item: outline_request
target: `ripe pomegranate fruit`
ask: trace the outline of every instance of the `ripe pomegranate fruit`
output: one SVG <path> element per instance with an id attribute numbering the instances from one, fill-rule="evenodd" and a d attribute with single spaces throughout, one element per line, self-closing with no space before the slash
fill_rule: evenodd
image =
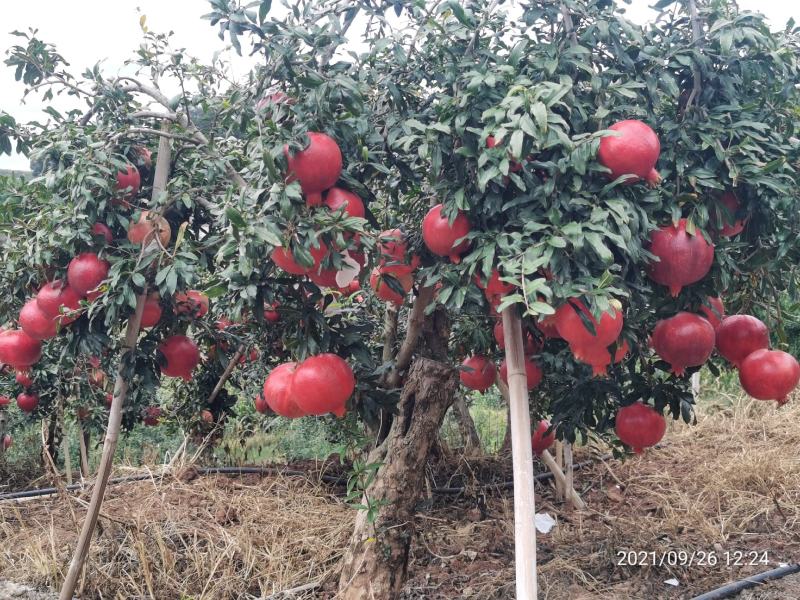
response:
<path id="1" fill-rule="evenodd" d="M 422 227 L 422 233 L 425 244 L 432 253 L 440 256 L 449 257 L 453 263 L 460 263 L 460 256 L 470 247 L 470 242 L 466 240 L 457 243 L 457 241 L 467 235 L 471 229 L 468 218 L 463 212 L 459 211 L 451 225 L 448 219 L 443 213 L 443 204 L 438 204 L 429 210 L 423 220 Z"/>
<path id="2" fill-rule="evenodd" d="M 708 296 L 704 304 L 700 306 L 700 310 L 716 331 L 722 320 L 725 316 L 724 306 L 721 297 L 712 297 Z"/>
<path id="3" fill-rule="evenodd" d="M 405 236 L 400 229 L 392 229 L 381 232 L 378 237 L 379 242 L 378 245 L 379 254 L 382 261 L 401 263 L 405 263 L 408 249 L 408 244 Z"/>
<path id="4" fill-rule="evenodd" d="M 617 413 L 615 423 L 615 430 L 618 437 L 622 442 L 631 447 L 637 454 L 642 453 L 644 448 L 654 446 L 662 439 L 666 429 L 666 419 L 653 408 L 640 402 L 620 408 Z"/>
<path id="5" fill-rule="evenodd" d="M 265 320 L 272 323 L 276 322 L 280 320 L 280 315 L 277 309 L 279 305 L 278 303 L 274 303 L 266 306 L 269 307 L 264 309 L 263 315 Z"/>
<path id="6" fill-rule="evenodd" d="M 8 450 L 13 444 L 13 439 L 11 435 L 9 434 L 5 434 L 3 438 L 3 448 L 4 450 Z"/>
<path id="7" fill-rule="evenodd" d="M 265 414 L 268 410 L 268 403 L 264 400 L 263 396 L 260 392 L 256 397 L 254 401 L 255 410 L 261 414 Z"/>
<path id="8" fill-rule="evenodd" d="M 607 347 L 619 337 L 624 321 L 622 310 L 612 307 L 609 311 L 602 314 L 599 323 L 580 299 L 574 297 L 558 308 L 555 314 L 555 324 L 559 335 L 570 344 L 574 352 L 587 347 Z M 587 327 L 578 311 L 593 325 L 595 330 L 593 334 Z"/>
<path id="9" fill-rule="evenodd" d="M 201 318 L 207 314 L 209 309 L 209 300 L 206 294 L 197 290 L 189 290 L 186 292 L 176 292 L 174 295 L 175 309 L 175 313 L 181 315 L 193 315 L 194 318 Z"/>
<path id="10" fill-rule="evenodd" d="M 110 409 L 113 403 L 113 399 L 114 397 L 112 393 L 106 393 L 105 395 L 105 399 L 106 407 Z"/>
<path id="11" fill-rule="evenodd" d="M 17 397 L 17 404 L 20 409 L 21 410 L 26 413 L 30 413 L 36 409 L 39 403 L 39 396 L 34 393 L 22 392 Z"/>
<path id="12" fill-rule="evenodd" d="M 294 275 L 304 275 L 308 273 L 309 269 L 296 262 L 290 249 L 280 247 L 276 247 L 272 252 L 270 256 L 271 260 L 279 267 L 288 273 Z"/>
<path id="13" fill-rule="evenodd" d="M 403 304 L 405 297 L 411 290 L 413 286 L 413 279 L 411 274 L 407 273 L 399 274 L 395 272 L 386 271 L 392 267 L 376 267 L 371 274 L 369 283 L 371 287 L 379 298 L 387 302 L 391 302 L 399 306 Z M 393 278 L 402 288 L 405 292 L 404 296 L 394 290 L 386 280 L 389 277 Z"/>
<path id="14" fill-rule="evenodd" d="M 508 152 L 509 162 L 509 171 L 514 172 L 519 172 L 523 167 L 521 163 L 514 159 L 510 152 Z M 487 136 L 486 143 L 486 147 L 490 149 L 494 148 L 498 146 L 502 146 L 502 142 L 498 144 L 495 137 L 490 135 L 491 136 Z"/>
<path id="15" fill-rule="evenodd" d="M 586 346 L 579 350 L 573 349 L 573 353 L 577 359 L 591 366 L 595 377 L 602 377 L 607 375 L 607 368 L 612 362 L 612 357 L 607 347 L 601 346 Z M 613 358 L 613 363 L 616 364 L 623 360 L 630 349 L 627 341 L 623 340 L 621 344 L 618 345 Z"/>
<path id="16" fill-rule="evenodd" d="M 541 345 L 531 332 L 524 329 L 523 333 L 524 345 L 524 350 L 525 354 L 530 355 L 534 354 L 541 350 Z M 494 326 L 493 331 L 493 335 L 500 349 L 505 349 L 504 329 L 502 320 L 498 320 Z"/>
<path id="17" fill-rule="evenodd" d="M 138 193 L 141 183 L 141 178 L 139 172 L 134 165 L 129 164 L 125 171 L 120 171 L 117 173 L 115 190 L 118 192 L 126 192 L 122 194 L 124 201 L 120 203 L 125 206 L 129 206 L 128 201 L 135 197 Z"/>
<path id="18" fill-rule="evenodd" d="M 550 448 L 554 444 L 556 439 L 555 435 L 555 431 L 551 431 L 548 435 L 547 431 L 550 427 L 550 422 L 546 420 L 540 420 L 532 436 L 532 447 L 533 451 L 537 456 L 541 456 L 544 451 Z"/>
<path id="19" fill-rule="evenodd" d="M 153 327 L 159 323 L 162 315 L 162 309 L 160 305 L 159 296 L 151 293 L 145 301 L 141 321 L 140 327 L 144 329 Z"/>
<path id="20" fill-rule="evenodd" d="M 746 218 L 737 219 L 736 216 L 739 210 L 740 206 L 739 200 L 734 193 L 728 191 L 723 194 L 709 210 L 710 223 L 718 232 L 722 237 L 732 237 L 738 235 L 744 228 L 748 219 Z"/>
<path id="21" fill-rule="evenodd" d="M 739 370 L 739 379 L 744 390 L 752 397 L 761 400 L 776 400 L 780 406 L 788 402 L 788 396 L 800 381 L 800 364 L 791 354 L 778 350 L 758 349 L 747 356 L 741 363 Z"/>
<path id="22" fill-rule="evenodd" d="M 33 383 L 29 371 L 25 370 L 17 370 L 15 376 L 15 381 L 24 388 L 29 388 Z"/>
<path id="23" fill-rule="evenodd" d="M 326 192 L 324 203 L 330 210 L 337 211 L 344 208 L 345 213 L 351 217 L 365 218 L 365 208 L 363 203 L 359 196 L 347 190 L 337 187 L 333 187 Z"/>
<path id="24" fill-rule="evenodd" d="M 624 120 L 611 125 L 608 129 L 617 132 L 617 136 L 606 136 L 601 139 L 598 154 L 598 160 L 602 165 L 611 170 L 609 177 L 613 180 L 625 175 L 630 176 L 625 183 L 632 183 L 644 179 L 651 187 L 659 184 L 661 178 L 655 168 L 660 152 L 660 143 L 657 135 L 649 126 L 639 120 Z"/>
<path id="25" fill-rule="evenodd" d="M 167 220 L 163 217 L 150 211 L 145 210 L 141 212 L 140 216 L 136 223 L 129 226 L 127 237 L 129 242 L 135 245 L 146 245 L 158 237 L 161 246 L 166 248 L 169 244 L 171 236 L 171 228 Z"/>
<path id="26" fill-rule="evenodd" d="M 550 339 L 559 339 L 560 337 L 556 324 L 555 315 L 551 315 L 541 316 L 536 324 L 537 328 L 541 331 L 545 338 Z"/>
<path id="27" fill-rule="evenodd" d="M 182 377 L 184 380 L 189 381 L 193 370 L 200 361 L 200 355 L 198 347 L 192 340 L 185 336 L 181 335 L 174 335 L 167 338 L 158 346 L 158 350 L 162 353 L 165 359 L 165 363 L 161 370 L 162 374 L 172 377 Z"/>
<path id="28" fill-rule="evenodd" d="M 331 137 L 323 133 L 315 132 L 308 132 L 309 145 L 304 149 L 294 154 L 290 153 L 288 145 L 284 145 L 284 154 L 288 163 L 287 182 L 298 181 L 306 198 L 307 206 L 320 206 L 322 202 L 322 192 L 334 186 L 341 175 L 343 161 L 339 146 Z"/>
<path id="29" fill-rule="evenodd" d="M 97 222 L 92 226 L 91 231 L 92 236 L 101 237 L 105 240 L 106 244 L 113 244 L 113 234 L 111 230 L 108 226 L 103 223 Z"/>
<path id="30" fill-rule="evenodd" d="M 289 96 L 282 91 L 278 90 L 266 95 L 257 102 L 255 109 L 258 112 L 265 110 L 275 105 L 285 104 L 292 105 L 296 103 L 295 99 Z"/>
<path id="31" fill-rule="evenodd" d="M 77 317 L 64 314 L 80 309 L 80 304 L 81 296 L 72 288 L 61 280 L 55 280 L 44 285 L 39 291 L 36 297 L 36 302 L 40 311 L 46 316 L 52 319 L 56 319 L 63 326 L 72 323 Z"/>
<path id="32" fill-rule="evenodd" d="M 4 407 L 9 405 L 10 403 L 10 399 L 8 396 L 4 395 L 0 395 L 0 407 Z"/>
<path id="33" fill-rule="evenodd" d="M 703 317 L 694 313 L 680 312 L 673 317 L 659 321 L 654 328 L 652 335 L 652 346 L 657 354 L 672 367 L 672 372 L 677 375 L 683 375 L 686 367 L 700 366 L 705 363 L 713 351 L 715 343 L 715 333 L 712 325 Z"/>
<path id="34" fill-rule="evenodd" d="M 70 261 L 67 271 L 67 278 L 69 286 L 78 294 L 86 296 L 88 292 L 96 290 L 107 276 L 111 265 L 105 260 L 99 258 L 95 253 L 82 253 Z"/>
<path id="35" fill-rule="evenodd" d="M 33 365 L 40 359 L 42 351 L 41 343 L 21 330 L 5 330 L 0 333 L 0 362 L 16 369 L 25 369 Z"/>
<path id="36" fill-rule="evenodd" d="M 347 401 L 355 389 L 355 378 L 352 370 L 345 360 L 334 354 L 327 353 L 311 357 L 302 362 L 296 369 L 291 387 L 290 397 L 302 411 L 310 415 L 323 415 L 331 412 L 340 417 L 345 414 Z"/>
<path id="37" fill-rule="evenodd" d="M 716 346 L 719 353 L 731 363 L 738 368 L 743 360 L 750 354 L 756 350 L 768 348 L 770 344 L 768 329 L 762 321 L 750 315 L 733 315 L 724 318 L 716 332 Z"/>
<path id="38" fill-rule="evenodd" d="M 263 387 L 263 399 L 272 411 L 281 416 L 289 418 L 297 418 L 307 415 L 295 402 L 291 396 L 292 385 L 297 365 L 295 362 L 288 362 L 275 367 L 266 378 Z"/>
<path id="39" fill-rule="evenodd" d="M 494 384 L 496 375 L 496 368 L 493 362 L 483 355 L 474 355 L 463 361 L 460 371 L 460 381 L 466 387 L 478 391 L 483 392 L 487 390 Z"/>
<path id="40" fill-rule="evenodd" d="M 201 420 L 206 423 L 211 424 L 214 422 L 214 417 L 212 412 L 207 409 L 205 409 L 201 411 L 200 416 Z"/>
<path id="41" fill-rule="evenodd" d="M 153 406 L 149 406 L 144 409 L 143 420 L 144 425 L 149 426 L 155 426 L 159 425 L 162 413 L 161 408 Z"/>
<path id="42" fill-rule="evenodd" d="M 100 369 L 92 369 L 88 375 L 88 382 L 91 386 L 101 388 L 101 390 L 104 386 L 106 381 L 106 375 L 104 371 Z"/>
<path id="43" fill-rule="evenodd" d="M 23 331 L 32 338 L 36 340 L 45 340 L 55 337 L 57 333 L 57 323 L 55 319 L 47 316 L 39 309 L 37 301 L 34 298 L 27 301 L 20 312 L 19 317 L 19 324 Z"/>
<path id="44" fill-rule="evenodd" d="M 543 372 L 536 362 L 531 358 L 525 358 L 525 367 L 527 382 L 527 390 L 534 390 L 541 382 L 543 378 Z M 499 372 L 503 381 L 508 385 L 507 373 L 508 369 L 506 361 L 503 360 L 500 367 Z"/>
<path id="45" fill-rule="evenodd" d="M 648 275 L 657 283 L 667 286 L 672 296 L 677 297 L 682 287 L 701 280 L 708 272 L 714 260 L 714 246 L 706 241 L 700 229 L 696 230 L 693 236 L 686 231 L 687 219 L 681 219 L 677 226 L 672 224 L 663 226 L 651 233 L 649 251 L 660 259 L 647 267 Z"/>
<path id="46" fill-rule="evenodd" d="M 487 298 L 498 297 L 502 297 L 510 293 L 515 289 L 515 285 L 501 281 L 499 272 L 497 268 L 494 268 L 487 282 L 485 282 L 481 276 L 476 274 L 474 279 L 477 286 L 484 291 Z"/>
<path id="47" fill-rule="evenodd" d="M 243 353 L 238 360 L 238 364 L 241 365 L 245 364 L 247 362 L 255 362 L 259 357 L 259 351 L 255 348 L 251 348 L 247 353 Z"/>

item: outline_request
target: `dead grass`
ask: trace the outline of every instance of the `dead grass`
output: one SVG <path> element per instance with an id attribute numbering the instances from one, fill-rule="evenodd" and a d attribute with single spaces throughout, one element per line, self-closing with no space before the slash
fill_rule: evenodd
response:
<path id="1" fill-rule="evenodd" d="M 590 508 L 572 514 L 554 499 L 548 483 L 537 487 L 537 510 L 555 516 L 558 526 L 538 539 L 540 598 L 554 600 L 687 598 L 742 577 L 800 559 L 800 465 L 797 448 L 800 402 L 797 398 L 779 410 L 772 404 L 737 398 L 699 414 L 697 427 L 672 424 L 661 448 L 618 462 L 599 463 L 576 473 L 576 485 Z M 322 586 L 297 593 L 294 598 L 332 598 L 338 561 L 349 536 L 354 515 L 329 488 L 297 477 L 217 477 L 182 480 L 155 480 L 112 487 L 101 520 L 81 598 L 175 598 L 208 599 L 264 597 L 308 583 L 322 582 Z M 486 600 L 514 598 L 513 543 L 513 501 L 509 490 L 483 491 L 476 483 L 501 483 L 511 473 L 506 460 L 451 458 L 428 469 L 435 486 L 466 486 L 467 492 L 459 497 L 430 495 L 421 503 L 404 600 L 465 598 Z M 0 503 L 0 578 L 54 587 L 63 577 L 84 511 L 82 500 L 54 498 L 21 503 Z M 619 550 L 661 554 L 669 551 L 716 552 L 717 565 L 619 566 Z M 726 565 L 725 552 L 767 551 L 769 565 Z M 580 449 L 576 460 L 586 458 L 593 450 Z M 678 588 L 663 583 L 670 578 L 678 579 Z"/>

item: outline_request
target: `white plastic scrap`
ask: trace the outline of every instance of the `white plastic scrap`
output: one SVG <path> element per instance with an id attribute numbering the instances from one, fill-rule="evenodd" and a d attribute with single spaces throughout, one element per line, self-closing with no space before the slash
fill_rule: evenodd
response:
<path id="1" fill-rule="evenodd" d="M 535 525 L 537 530 L 541 533 L 546 534 L 550 532 L 557 522 L 547 513 L 536 513 L 535 518 Z"/>

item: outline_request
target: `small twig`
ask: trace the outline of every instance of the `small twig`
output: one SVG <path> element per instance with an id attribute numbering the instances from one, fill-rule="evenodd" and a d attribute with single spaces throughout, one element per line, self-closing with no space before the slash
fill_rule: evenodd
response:
<path id="1" fill-rule="evenodd" d="M 139 134 L 157 136 L 178 140 L 199 145 L 200 143 L 196 138 L 149 128 L 134 127 L 115 134 L 109 139 L 114 140 L 133 134 Z"/>
<path id="2" fill-rule="evenodd" d="M 263 600 L 276 600 L 290 598 L 300 593 L 316 589 L 323 584 L 320 582 L 311 582 L 297 587 L 286 589 L 270 595 L 263 598 Z"/>

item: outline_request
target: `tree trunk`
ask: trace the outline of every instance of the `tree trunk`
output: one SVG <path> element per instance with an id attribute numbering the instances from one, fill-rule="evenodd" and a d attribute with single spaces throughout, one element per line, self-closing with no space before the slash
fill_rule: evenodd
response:
<path id="1" fill-rule="evenodd" d="M 44 450 L 49 456 L 53 464 L 56 464 L 58 459 L 58 447 L 56 439 L 58 422 L 57 415 L 53 414 L 50 418 L 48 424 L 47 436 Z M 42 457 L 45 468 L 47 468 L 46 459 Z"/>
<path id="2" fill-rule="evenodd" d="M 368 520 L 369 511 L 359 510 L 354 532 L 344 558 L 338 591 L 340 600 L 391 600 L 397 597 L 405 580 L 410 547 L 414 532 L 414 513 L 424 482 L 425 465 L 432 445 L 436 440 L 445 414 L 454 399 L 458 384 L 457 373 L 451 366 L 426 358 L 417 358 L 411 368 L 402 392 L 397 414 L 386 441 L 369 455 L 368 463 L 383 462 L 374 480 L 368 487 L 362 500 L 365 505 L 377 507 L 374 522 Z"/>
<path id="3" fill-rule="evenodd" d="M 478 455 L 482 454 L 482 450 L 481 441 L 470 413 L 464 395 L 459 393 L 456 396 L 453 407 L 458 423 L 459 429 L 464 446 L 465 453 L 469 455 Z"/>

